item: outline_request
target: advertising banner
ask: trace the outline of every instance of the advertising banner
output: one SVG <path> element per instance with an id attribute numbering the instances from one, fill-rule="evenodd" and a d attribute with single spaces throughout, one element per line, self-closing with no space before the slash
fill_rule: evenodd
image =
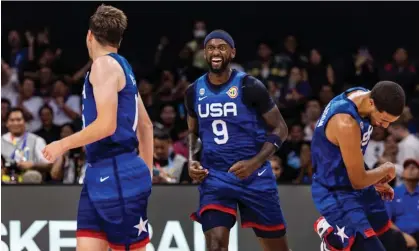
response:
<path id="1" fill-rule="evenodd" d="M 77 207 L 81 186 L 2 186 L 1 193 L 1 237 L 0 250 L 5 251 L 56 251 L 75 250 L 76 244 L 75 238 Z M 190 220 L 188 215 L 196 209 L 198 202 L 198 192 L 196 186 L 154 186 L 148 209 L 149 221 L 149 230 L 151 237 L 151 243 L 147 246 L 147 251 L 205 251 L 205 241 L 200 224 Z M 320 244 L 319 237 L 313 232 L 313 225 L 318 216 L 311 199 L 310 186 L 293 186 L 279 186 L 281 204 L 287 224 L 287 234 L 290 247 L 293 251 L 311 251 L 319 250 Z M 237 223 L 231 232 L 229 251 L 257 251 L 261 249 L 252 229 L 242 229 Z"/>

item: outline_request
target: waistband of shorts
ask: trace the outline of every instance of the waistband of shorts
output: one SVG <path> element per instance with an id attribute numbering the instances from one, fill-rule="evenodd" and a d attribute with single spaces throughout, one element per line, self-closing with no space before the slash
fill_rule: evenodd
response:
<path id="1" fill-rule="evenodd" d="M 116 159 L 117 161 L 126 159 L 132 157 L 138 156 L 137 152 L 135 151 L 131 151 L 133 152 L 122 152 L 111 154 L 105 158 L 100 159 L 91 161 L 87 160 L 87 163 L 92 167 L 96 166 L 99 167 L 103 165 L 109 164 L 113 164 L 113 160 Z"/>

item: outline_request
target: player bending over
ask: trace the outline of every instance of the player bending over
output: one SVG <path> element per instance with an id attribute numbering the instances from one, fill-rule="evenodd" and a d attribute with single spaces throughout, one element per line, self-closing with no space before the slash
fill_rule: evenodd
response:
<path id="1" fill-rule="evenodd" d="M 153 153 L 153 128 L 137 89 L 135 78 L 130 65 L 125 58 L 117 54 L 122 38 L 123 33 L 127 26 L 127 18 L 122 11 L 113 7 L 102 5 L 90 19 L 89 28 L 86 41 L 89 55 L 93 62 L 90 73 L 87 73 L 83 89 L 83 130 L 59 141 L 54 142 L 47 146 L 43 152 L 45 157 L 52 162 L 59 156 L 70 149 L 86 146 L 86 150 L 88 166 L 79 203 L 77 223 L 77 251 L 107 251 L 109 246 L 114 250 L 127 250 L 144 251 L 149 239 L 147 221 L 147 203 L 151 190 L 151 172 Z M 141 158 L 137 155 L 138 148 Z"/>
<path id="2" fill-rule="evenodd" d="M 386 128 L 402 114 L 405 103 L 405 94 L 401 86 L 393 82 L 383 81 L 376 84 L 371 91 L 360 87 L 352 88 L 337 96 L 327 105 L 316 126 L 311 146 L 313 166 L 315 170 L 312 187 L 312 196 L 315 204 L 322 217 L 315 224 L 315 229 L 322 239 L 321 250 L 384 251 L 386 250 L 377 236 L 385 236 L 388 231 L 390 224 L 383 199 L 392 199 L 394 195 L 393 189 L 387 184 L 395 177 L 395 165 L 388 162 L 374 169 L 367 167 L 363 159 L 363 155 L 367 147 L 374 126 L 380 126 Z"/>
<path id="3" fill-rule="evenodd" d="M 190 159 L 189 174 L 195 180 L 202 182 L 199 188 L 200 194 L 200 205 L 197 211 L 192 215 L 193 219 L 201 223 L 205 235 L 208 251 L 223 251 L 228 249 L 229 239 L 229 232 L 236 222 L 237 207 L 240 209 L 242 227 L 252 227 L 265 251 L 288 251 L 287 243 L 285 235 L 285 223 L 281 210 L 275 177 L 270 165 L 267 159 L 277 151 L 287 136 L 287 127 L 277 107 L 269 95 L 266 88 L 259 80 L 244 73 L 232 70 L 229 65 L 236 54 L 234 42 L 229 34 L 221 30 L 216 30 L 209 34 L 204 40 L 205 52 L 205 57 L 210 69 L 208 73 L 196 80 L 187 90 L 185 101 L 188 112 Z M 202 150 L 199 163 L 195 155 L 198 150 L 198 137 L 202 142 Z"/>

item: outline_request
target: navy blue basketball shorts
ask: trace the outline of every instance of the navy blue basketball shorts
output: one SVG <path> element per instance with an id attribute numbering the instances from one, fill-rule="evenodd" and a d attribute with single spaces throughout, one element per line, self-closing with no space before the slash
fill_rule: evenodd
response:
<path id="1" fill-rule="evenodd" d="M 284 236 L 286 231 L 286 225 L 279 202 L 279 197 L 275 177 L 269 164 L 266 164 L 256 171 L 249 177 L 243 180 L 238 179 L 234 174 L 211 169 L 208 175 L 199 187 L 200 197 L 200 204 L 196 212 L 191 215 L 191 219 L 201 223 L 204 232 L 214 227 L 221 226 L 229 228 L 233 227 L 237 214 L 237 209 L 240 210 L 242 228 L 252 228 L 258 237 L 267 238 L 275 238 Z M 217 211 L 222 212 L 233 218 L 233 223 L 226 220 L 228 223 L 222 221 L 218 214 L 214 214 L 209 223 L 208 217 L 204 217 L 206 212 Z"/>
<path id="2" fill-rule="evenodd" d="M 373 186 L 359 191 L 345 191 L 341 190 L 331 191 L 316 182 L 313 182 L 312 189 L 312 194 L 315 205 L 322 216 L 318 219 L 314 225 L 314 230 L 327 245 L 330 250 L 350 250 L 359 235 L 366 239 L 382 235 L 390 229 L 391 222 L 388 216 L 384 202 L 376 191 Z M 327 241 L 334 238 L 340 243 L 338 248 Z"/>
<path id="3" fill-rule="evenodd" d="M 79 203 L 77 221 L 77 237 L 88 237 L 106 240 L 111 248 L 117 250 L 127 250 L 144 247 L 149 243 L 147 208 L 148 198 L 151 193 L 151 178 L 149 170 L 143 160 L 133 153 L 129 153 L 91 163 L 88 166 Z"/>

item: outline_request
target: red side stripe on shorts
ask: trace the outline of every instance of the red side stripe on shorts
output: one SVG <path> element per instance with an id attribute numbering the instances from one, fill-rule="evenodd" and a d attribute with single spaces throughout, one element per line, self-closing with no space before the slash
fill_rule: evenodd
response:
<path id="1" fill-rule="evenodd" d="M 385 226 L 377 231 L 376 232 L 377 235 L 379 236 L 383 234 L 388 231 L 391 227 L 392 223 L 390 219 Z"/>
<path id="2" fill-rule="evenodd" d="M 267 226 L 259 224 L 252 222 L 243 222 L 242 225 L 243 228 L 255 228 L 264 231 L 277 231 L 285 229 L 285 225 L 283 224 L 276 225 L 272 226 Z"/>
<path id="3" fill-rule="evenodd" d="M 201 208 L 200 212 L 199 210 L 199 215 L 202 215 L 202 213 L 208 210 L 216 210 L 230 214 L 234 216 L 237 214 L 235 209 L 230 208 L 220 205 L 214 204 L 210 204 Z"/>
<path id="4" fill-rule="evenodd" d="M 129 247 L 130 251 L 132 249 L 138 249 L 146 246 L 150 241 L 149 237 L 146 238 L 136 243 L 131 244 Z M 110 248 L 112 248 L 114 250 L 121 250 L 125 251 L 126 250 L 125 245 L 115 244 L 109 243 Z"/>
<path id="5" fill-rule="evenodd" d="M 83 237 L 94 238 L 101 239 L 107 241 L 107 238 L 105 233 L 103 232 L 91 230 L 90 230 L 81 229 L 76 231 L 76 237 Z"/>

